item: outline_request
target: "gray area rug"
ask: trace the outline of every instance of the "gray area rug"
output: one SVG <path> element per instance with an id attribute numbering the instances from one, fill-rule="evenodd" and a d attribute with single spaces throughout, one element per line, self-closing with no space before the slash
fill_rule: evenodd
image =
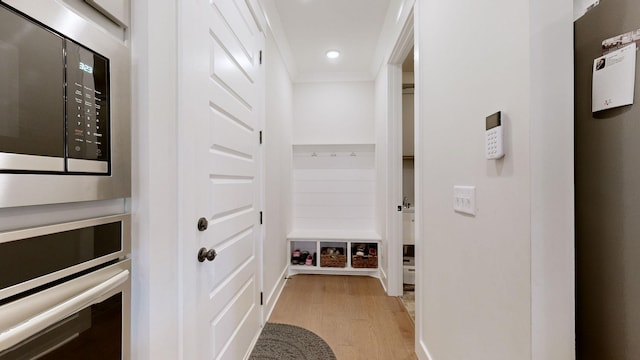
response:
<path id="1" fill-rule="evenodd" d="M 276 359 L 281 360 L 336 360 L 335 354 L 326 342 L 316 334 L 306 329 L 296 326 L 284 324 L 272 323 L 266 323 L 250 356 L 250 360 Z"/>

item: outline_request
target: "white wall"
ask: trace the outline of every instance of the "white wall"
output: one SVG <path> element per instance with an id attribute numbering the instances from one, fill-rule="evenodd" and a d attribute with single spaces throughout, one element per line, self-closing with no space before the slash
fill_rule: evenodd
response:
<path id="1" fill-rule="evenodd" d="M 374 82 L 320 82 L 316 83 L 294 83 L 293 102 L 293 142 L 297 144 L 345 144 L 374 143 Z"/>
<path id="2" fill-rule="evenodd" d="M 529 5 L 527 1 L 495 0 L 491 6 L 495 11 L 490 11 L 485 3 L 469 0 L 447 3 L 428 0 L 422 2 L 418 13 L 420 58 L 418 83 L 420 87 L 421 120 L 424 125 L 422 135 L 424 152 L 420 154 L 424 170 L 422 199 L 416 201 L 422 205 L 424 230 L 418 265 L 420 277 L 422 310 L 417 316 L 425 328 L 421 338 L 433 359 L 528 359 L 531 353 L 530 222 L 530 160 L 529 127 L 530 122 L 529 37 Z M 485 117 L 501 109 L 506 123 L 506 158 L 498 161 L 487 161 L 483 150 Z M 476 185 L 477 216 L 471 217 L 452 212 L 453 185 Z M 462 44 L 449 39 L 463 39 L 473 35 L 473 40 Z"/>
<path id="3" fill-rule="evenodd" d="M 133 2 L 132 15 L 133 112 L 132 117 L 132 154 L 133 238 L 132 255 L 133 259 L 132 284 L 132 359 L 178 359 L 180 333 L 178 299 L 180 292 L 178 281 L 177 182 L 177 57 L 177 45 L 176 0 L 141 0 Z"/>
<path id="4" fill-rule="evenodd" d="M 488 7 L 486 3 L 469 0 L 455 2 L 417 1 L 418 68 L 417 73 L 420 130 L 422 149 L 418 166 L 423 167 L 418 204 L 422 204 L 423 246 L 417 247 L 418 269 L 418 345 L 420 358 L 445 359 L 572 359 L 573 334 L 572 201 L 571 173 L 572 169 L 572 81 L 567 75 L 555 75 L 572 73 L 570 24 L 565 17 L 572 12 L 571 3 L 497 0 Z M 490 162 L 484 158 L 484 118 L 497 110 L 502 110 L 506 131 L 505 136 L 506 158 Z M 451 198 L 453 185 L 476 185 L 477 216 L 471 217 L 453 212 Z M 548 73 L 550 53 L 556 70 Z M 567 51 L 545 51 L 557 47 Z M 542 213 L 552 208 L 553 215 Z M 553 88 L 553 95 L 544 94 Z"/>
<path id="5" fill-rule="evenodd" d="M 531 0 L 531 134 L 531 216 L 532 232 L 531 237 L 532 265 L 532 333 L 533 359 L 575 359 L 575 264 L 574 166 L 573 27 L 571 2 L 552 0 L 539 1 Z M 554 53 L 553 66 L 549 66 L 549 56 Z"/>
<path id="6" fill-rule="evenodd" d="M 281 289 L 284 284 L 284 275 L 288 262 L 286 246 L 286 237 L 291 228 L 291 189 L 292 185 L 291 166 L 292 153 L 293 87 L 286 68 L 278 48 L 273 39 L 272 35 L 268 34 L 266 42 L 264 61 L 266 68 L 266 96 L 266 122 L 264 132 L 264 146 L 266 166 L 265 175 L 265 194 L 264 215 L 265 237 L 263 245 L 263 287 L 265 299 L 265 316 L 269 314 L 273 307 Z"/>

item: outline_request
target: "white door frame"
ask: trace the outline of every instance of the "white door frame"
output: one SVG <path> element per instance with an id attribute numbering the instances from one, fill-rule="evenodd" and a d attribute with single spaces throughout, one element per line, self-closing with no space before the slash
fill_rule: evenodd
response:
<path id="1" fill-rule="evenodd" d="M 260 144 L 257 153 L 257 160 L 259 163 L 259 168 L 256 181 L 259 183 L 259 194 L 256 203 L 262 213 L 265 209 L 266 199 L 266 145 L 262 138 L 266 125 L 266 72 L 262 72 L 262 81 L 263 87 L 259 90 L 262 92 L 260 104 L 258 123 L 258 131 L 260 135 Z M 267 21 L 261 5 L 258 0 L 245 0 L 260 32 L 262 38 L 261 53 L 264 55 L 266 47 Z M 256 251 L 256 255 L 258 259 L 257 277 L 260 294 L 264 293 L 264 285 L 265 281 L 264 274 L 264 244 L 266 240 L 266 234 L 264 220 L 258 230 L 258 241 Z M 261 295 L 260 319 L 262 328 L 266 324 L 268 315 L 265 311 L 264 301 L 265 303 L 264 295 Z M 263 60 L 259 66 L 265 66 Z"/>
<path id="2" fill-rule="evenodd" d="M 401 296 L 403 292 L 403 257 L 402 248 L 403 242 L 402 211 L 398 211 L 397 207 L 402 205 L 403 201 L 402 160 L 403 153 L 402 144 L 402 64 L 410 51 L 414 46 L 414 11 L 412 7 L 391 54 L 387 65 L 388 73 L 388 89 L 387 93 L 388 111 L 387 117 L 388 141 L 388 180 L 387 202 L 390 206 L 387 213 L 388 265 L 388 294 L 392 296 Z M 419 143 L 417 137 L 419 127 L 416 121 L 415 127 L 416 131 L 416 147 Z M 418 192 L 419 179 L 416 177 L 416 200 Z M 416 208 L 416 229 L 418 225 L 418 208 Z M 416 206 L 420 206 L 419 202 L 415 200 Z M 417 114 L 418 101 L 415 105 Z M 419 238 L 416 231 L 416 240 Z"/>

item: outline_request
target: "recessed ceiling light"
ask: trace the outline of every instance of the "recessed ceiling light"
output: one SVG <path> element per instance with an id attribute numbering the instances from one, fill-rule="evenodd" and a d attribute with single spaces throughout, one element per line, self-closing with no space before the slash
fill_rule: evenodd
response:
<path id="1" fill-rule="evenodd" d="M 340 56 L 340 52 L 336 50 L 330 50 L 326 52 L 326 56 L 330 59 L 335 59 L 339 57 Z"/>

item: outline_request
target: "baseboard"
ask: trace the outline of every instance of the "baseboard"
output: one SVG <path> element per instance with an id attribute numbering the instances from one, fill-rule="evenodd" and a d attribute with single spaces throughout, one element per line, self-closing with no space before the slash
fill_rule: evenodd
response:
<path id="1" fill-rule="evenodd" d="M 379 270 L 379 279 L 382 286 L 386 294 L 387 293 L 388 295 L 388 286 L 387 288 L 388 277 L 386 273 L 382 267 L 380 267 Z"/>
<path id="2" fill-rule="evenodd" d="M 267 296 L 264 305 L 263 312 L 264 316 L 263 320 L 263 324 L 267 322 L 283 290 L 286 283 L 286 280 L 288 268 L 286 265 L 279 277 L 280 280 L 278 282 Z"/>
<path id="3" fill-rule="evenodd" d="M 243 360 L 248 360 L 256 344 L 264 326 L 271 314 L 284 288 L 286 281 L 286 276 L 287 268 L 286 265 L 279 278 L 280 279 L 276 285 L 268 295 L 264 304 L 263 312 L 262 313 L 264 317 L 262 320 L 260 331 L 258 331 L 251 343 L 248 351 L 243 358 Z"/>
<path id="4" fill-rule="evenodd" d="M 244 357 L 243 356 L 243 360 L 248 360 L 262 332 L 262 330 L 264 326 L 261 326 L 259 330 L 256 334 L 252 340 L 248 349 Z"/>
<path id="5" fill-rule="evenodd" d="M 416 347 L 416 356 L 417 354 L 419 360 L 434 360 L 434 359 L 430 354 L 425 343 L 421 340 Z M 416 332 L 417 330 L 417 325 L 416 327 Z"/>

